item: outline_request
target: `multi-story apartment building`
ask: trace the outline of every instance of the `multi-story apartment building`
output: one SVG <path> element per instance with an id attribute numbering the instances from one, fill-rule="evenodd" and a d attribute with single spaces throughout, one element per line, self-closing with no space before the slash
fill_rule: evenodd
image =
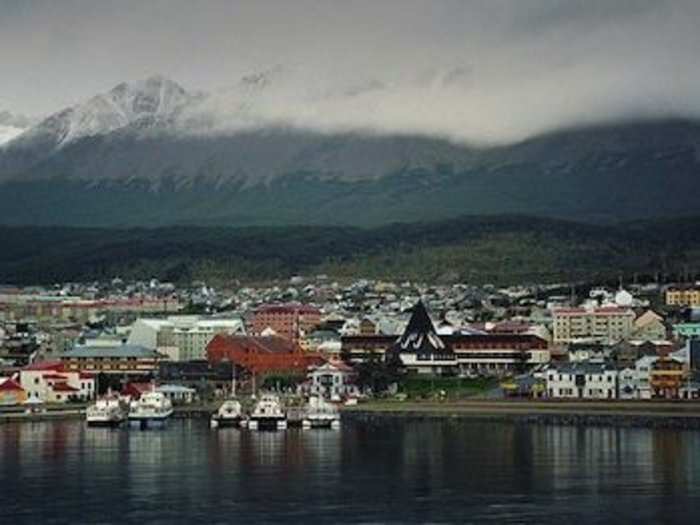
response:
<path id="1" fill-rule="evenodd" d="M 615 342 L 629 339 L 633 331 L 635 315 L 630 308 L 612 307 L 582 308 L 558 308 L 553 310 L 553 339 L 555 343 L 567 343 L 584 339 L 605 342 Z"/>
<path id="2" fill-rule="evenodd" d="M 666 290 L 665 297 L 666 306 L 677 306 L 700 307 L 700 287 L 671 287 Z"/>
<path id="3" fill-rule="evenodd" d="M 206 347 L 217 334 L 243 334 L 245 330 L 242 320 L 237 318 L 204 318 L 197 316 L 171 316 L 164 319 L 140 319 L 133 324 L 128 341 L 129 344 L 142 346 L 151 349 L 160 351 L 168 356 L 170 360 L 179 361 L 201 360 L 206 359 Z"/>
<path id="4" fill-rule="evenodd" d="M 258 308 L 254 313 L 252 321 L 252 333 L 257 336 L 270 335 L 277 335 L 297 343 L 304 334 L 309 334 L 321 324 L 321 311 L 312 306 L 297 304 L 286 304 L 284 305 L 268 305 Z"/>

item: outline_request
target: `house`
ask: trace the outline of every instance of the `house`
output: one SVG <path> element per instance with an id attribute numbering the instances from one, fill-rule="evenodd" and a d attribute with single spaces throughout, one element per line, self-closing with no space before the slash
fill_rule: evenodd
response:
<path id="1" fill-rule="evenodd" d="M 660 358 L 656 355 L 642 355 L 632 364 L 620 370 L 619 377 L 619 395 L 620 399 L 651 399 L 652 393 L 650 382 L 651 372 L 653 364 Z"/>
<path id="2" fill-rule="evenodd" d="M 681 389 L 685 386 L 687 374 L 685 359 L 673 356 L 659 357 L 651 366 L 650 377 L 650 386 L 653 398 L 678 399 L 681 397 Z"/>
<path id="3" fill-rule="evenodd" d="M 21 387 L 26 391 L 28 400 L 38 400 L 51 403 L 62 403 L 70 401 L 89 401 L 95 397 L 96 387 L 94 375 L 86 372 L 69 370 L 61 361 L 45 361 L 30 365 L 20 370 L 19 374 Z"/>
<path id="4" fill-rule="evenodd" d="M 646 341 L 662 341 L 666 339 L 667 335 L 667 330 L 662 317 L 651 310 L 648 310 L 634 320 L 631 339 Z"/>
<path id="5" fill-rule="evenodd" d="M 601 362 L 610 357 L 611 349 L 599 343 L 592 343 L 588 344 L 584 343 L 572 343 L 568 345 L 568 354 L 569 362 Z"/>
<path id="6" fill-rule="evenodd" d="M 174 405 L 187 404 L 194 402 L 196 398 L 196 390 L 193 388 L 181 385 L 165 384 L 155 388 L 155 391 L 164 394 Z"/>
<path id="7" fill-rule="evenodd" d="M 0 406 L 6 406 L 19 405 L 25 402 L 27 398 L 26 392 L 19 383 L 13 379 L 9 378 L 0 383 Z"/>
<path id="8" fill-rule="evenodd" d="M 564 363 L 550 366 L 545 373 L 547 397 L 554 398 L 593 399 L 616 399 L 618 395 L 618 371 L 611 365 L 604 363 Z"/>
<path id="9" fill-rule="evenodd" d="M 352 368 L 341 361 L 330 361 L 318 366 L 312 367 L 307 375 L 309 381 L 308 390 L 308 394 L 320 396 L 332 400 L 340 400 L 357 394 L 357 389 L 353 382 L 356 374 Z"/>
<path id="10" fill-rule="evenodd" d="M 138 382 L 132 381 L 125 384 L 121 391 L 121 395 L 129 398 L 133 400 L 139 399 L 145 393 L 154 391 L 155 385 L 153 381 L 145 382 Z"/>

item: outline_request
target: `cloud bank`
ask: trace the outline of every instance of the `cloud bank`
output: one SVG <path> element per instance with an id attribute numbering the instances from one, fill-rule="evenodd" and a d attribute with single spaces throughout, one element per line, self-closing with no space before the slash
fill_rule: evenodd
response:
<path id="1" fill-rule="evenodd" d="M 307 127 L 323 131 L 354 130 L 435 135 L 473 143 L 510 142 L 565 126 L 635 118 L 700 115 L 700 30 L 700 2 L 693 0 L 449 0 L 430 2 L 414 0 L 378 1 L 270 1 L 248 2 L 167 0 L 108 2 L 9 0 L 0 5 L 0 108 L 33 115 L 45 114 L 107 90 L 119 82 L 160 72 L 190 89 L 214 92 L 191 118 L 206 119 L 213 130 L 230 129 L 274 123 Z"/>

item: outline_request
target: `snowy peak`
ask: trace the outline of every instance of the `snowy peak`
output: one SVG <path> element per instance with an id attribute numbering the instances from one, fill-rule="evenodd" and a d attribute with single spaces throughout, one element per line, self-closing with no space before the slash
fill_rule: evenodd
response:
<path id="1" fill-rule="evenodd" d="M 22 128 L 0 124 L 0 146 L 10 141 L 21 134 L 25 130 Z"/>
<path id="2" fill-rule="evenodd" d="M 134 124 L 141 128 L 160 122 L 170 122 L 193 98 L 180 85 L 162 76 L 154 76 L 144 80 L 128 83 L 121 83 L 108 92 L 94 96 L 85 102 L 63 110 L 50 116 L 19 138 L 23 144 L 17 144 L 20 148 L 37 140 L 54 150 L 82 138 L 103 135 Z"/>
<path id="3" fill-rule="evenodd" d="M 185 106 L 190 102 L 191 98 L 179 84 L 161 76 L 154 76 L 147 79 L 131 83 L 121 83 L 107 93 L 98 95 L 83 104 L 75 106 L 63 113 L 67 121 L 65 133 L 58 144 L 62 145 L 80 138 L 108 133 L 143 120 L 156 121 L 169 121 Z"/>
<path id="4" fill-rule="evenodd" d="M 30 119 L 22 115 L 17 115 L 7 111 L 0 111 L 0 146 L 10 141 L 25 131 L 25 129 L 29 127 L 31 123 Z"/>
<path id="5" fill-rule="evenodd" d="M 189 102 L 191 98 L 185 90 L 177 83 L 162 76 L 157 75 L 134 83 L 121 83 L 114 88 L 104 97 L 109 100 L 127 121 L 131 122 L 145 116 L 159 116 L 168 117 L 172 115 Z"/>

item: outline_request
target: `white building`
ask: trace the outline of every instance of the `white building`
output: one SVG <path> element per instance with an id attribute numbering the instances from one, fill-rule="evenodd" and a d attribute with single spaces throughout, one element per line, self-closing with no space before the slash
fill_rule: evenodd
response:
<path id="1" fill-rule="evenodd" d="M 551 398 L 594 399 L 616 399 L 618 395 L 618 371 L 609 365 L 602 363 L 566 363 L 550 367 L 545 374 L 547 396 Z"/>
<path id="2" fill-rule="evenodd" d="M 633 367 L 626 368 L 620 371 L 619 380 L 619 397 L 622 399 L 650 399 L 652 396 L 652 391 L 650 385 L 650 376 L 652 369 L 654 363 L 658 360 L 658 356 L 649 355 L 639 358 L 635 363 Z"/>
<path id="3" fill-rule="evenodd" d="M 333 400 L 339 400 L 349 396 L 356 395 L 357 391 L 356 385 L 352 381 L 355 374 L 353 369 L 341 361 L 336 362 L 328 362 L 320 366 L 311 369 L 307 376 L 309 380 L 309 394 Z"/>
<path id="4" fill-rule="evenodd" d="M 20 384 L 27 394 L 27 400 L 36 400 L 49 403 L 63 403 L 71 401 L 87 401 L 95 398 L 96 392 L 96 387 L 94 375 L 88 373 L 72 371 L 66 371 L 63 364 L 59 362 L 40 362 L 28 366 L 21 370 L 19 376 Z"/>
<path id="5" fill-rule="evenodd" d="M 194 402 L 196 398 L 196 389 L 189 387 L 180 385 L 168 384 L 157 386 L 155 391 L 164 394 L 174 405 L 181 404 L 188 404 Z"/>
<path id="6" fill-rule="evenodd" d="M 240 335 L 245 335 L 244 322 L 239 318 L 205 318 L 198 316 L 171 316 L 164 319 L 139 319 L 132 326 L 128 344 L 141 346 L 162 352 L 172 360 L 179 361 L 206 359 L 206 346 L 217 334 Z"/>

